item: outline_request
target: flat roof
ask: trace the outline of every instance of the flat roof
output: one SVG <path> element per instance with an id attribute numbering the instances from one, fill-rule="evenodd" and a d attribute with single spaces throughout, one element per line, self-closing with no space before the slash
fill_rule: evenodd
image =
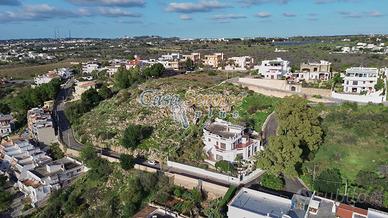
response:
<path id="1" fill-rule="evenodd" d="M 269 215 L 272 217 L 282 217 L 283 213 L 285 216 L 291 208 L 291 200 L 286 198 L 281 197 L 272 195 L 262 192 L 246 188 L 242 188 L 232 200 L 229 204 L 230 207 L 233 207 L 248 211 L 265 216 Z"/>

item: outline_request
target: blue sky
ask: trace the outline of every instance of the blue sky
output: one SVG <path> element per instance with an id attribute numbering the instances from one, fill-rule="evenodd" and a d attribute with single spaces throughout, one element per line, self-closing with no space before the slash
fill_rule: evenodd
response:
<path id="1" fill-rule="evenodd" d="M 90 37 L 113 38 L 125 36 L 154 35 L 167 36 L 176 36 L 186 38 L 213 37 L 279 37 L 301 35 L 322 35 L 388 33 L 388 0 L 0 0 L 0 39 L 53 37 L 56 29 L 61 36 L 67 36 L 70 30 L 72 37 Z"/>

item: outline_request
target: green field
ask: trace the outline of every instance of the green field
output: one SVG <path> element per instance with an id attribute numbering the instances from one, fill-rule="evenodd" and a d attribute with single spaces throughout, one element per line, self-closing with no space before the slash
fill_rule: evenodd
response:
<path id="1" fill-rule="evenodd" d="M 322 112 L 324 118 L 322 123 L 326 135 L 324 143 L 320 147 L 313 160 L 305 165 L 312 172 L 314 165 L 317 172 L 327 168 L 338 168 L 344 178 L 354 181 L 358 172 L 362 170 L 381 173 L 380 167 L 388 165 L 388 108 L 381 105 L 372 105 L 360 106 L 345 104 L 345 105 L 333 108 L 325 108 Z"/>

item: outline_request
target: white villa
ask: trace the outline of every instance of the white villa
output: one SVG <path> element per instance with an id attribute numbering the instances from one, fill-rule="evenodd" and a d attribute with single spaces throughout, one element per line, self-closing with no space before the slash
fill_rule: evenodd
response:
<path id="1" fill-rule="evenodd" d="M 230 71 L 239 70 L 247 70 L 252 69 L 254 64 L 254 60 L 252 57 L 248 56 L 243 56 L 241 57 L 234 57 L 228 58 L 228 62 L 227 60 L 228 65 L 225 66 L 225 70 L 232 70 Z"/>
<path id="2" fill-rule="evenodd" d="M 331 63 L 327 61 L 322 60 L 319 62 L 314 62 L 302 63 L 300 66 L 300 72 L 297 73 L 297 76 L 298 80 L 303 80 L 307 82 L 312 81 L 318 81 L 318 80 L 322 81 L 326 81 L 330 79 L 331 77 Z"/>
<path id="3" fill-rule="evenodd" d="M 262 75 L 266 79 L 280 79 L 285 76 L 289 76 L 291 71 L 291 69 L 289 61 L 283 60 L 280 58 L 276 58 L 278 59 L 270 60 L 266 60 L 262 61 L 261 65 L 258 65 L 254 67 L 254 69 L 258 69 L 258 73 Z"/>
<path id="4" fill-rule="evenodd" d="M 258 150 L 262 150 L 259 140 L 252 139 L 248 133 L 247 135 L 244 131 L 245 128 L 241 126 L 235 125 L 220 119 L 216 119 L 215 122 L 207 124 L 203 130 L 203 141 L 205 145 L 204 150 L 208 156 L 209 160 L 216 162 L 217 161 L 224 160 L 234 162 L 239 155 L 241 159 L 246 160 L 250 159 Z"/>
<path id="5" fill-rule="evenodd" d="M 85 74 L 91 74 L 93 71 L 98 70 L 99 70 L 100 67 L 98 63 L 87 63 L 83 65 L 82 68 L 82 72 Z"/>
<path id="6" fill-rule="evenodd" d="M 376 68 L 353 67 L 352 67 L 347 69 L 345 74 L 344 81 L 344 92 L 347 93 L 356 93 L 360 94 L 361 92 L 366 91 L 368 94 L 373 93 L 376 91 L 374 87 L 377 82 L 379 74 L 379 70 Z"/>

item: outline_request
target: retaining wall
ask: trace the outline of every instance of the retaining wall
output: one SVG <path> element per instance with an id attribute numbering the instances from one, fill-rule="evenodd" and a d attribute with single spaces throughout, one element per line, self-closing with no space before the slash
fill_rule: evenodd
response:
<path id="1" fill-rule="evenodd" d="M 365 95 L 360 95 L 348 94 L 332 92 L 332 98 L 340 99 L 340 100 L 356 102 L 363 103 L 370 103 L 368 102 L 377 103 L 383 103 L 385 98 L 385 96 L 381 96 Z"/>

